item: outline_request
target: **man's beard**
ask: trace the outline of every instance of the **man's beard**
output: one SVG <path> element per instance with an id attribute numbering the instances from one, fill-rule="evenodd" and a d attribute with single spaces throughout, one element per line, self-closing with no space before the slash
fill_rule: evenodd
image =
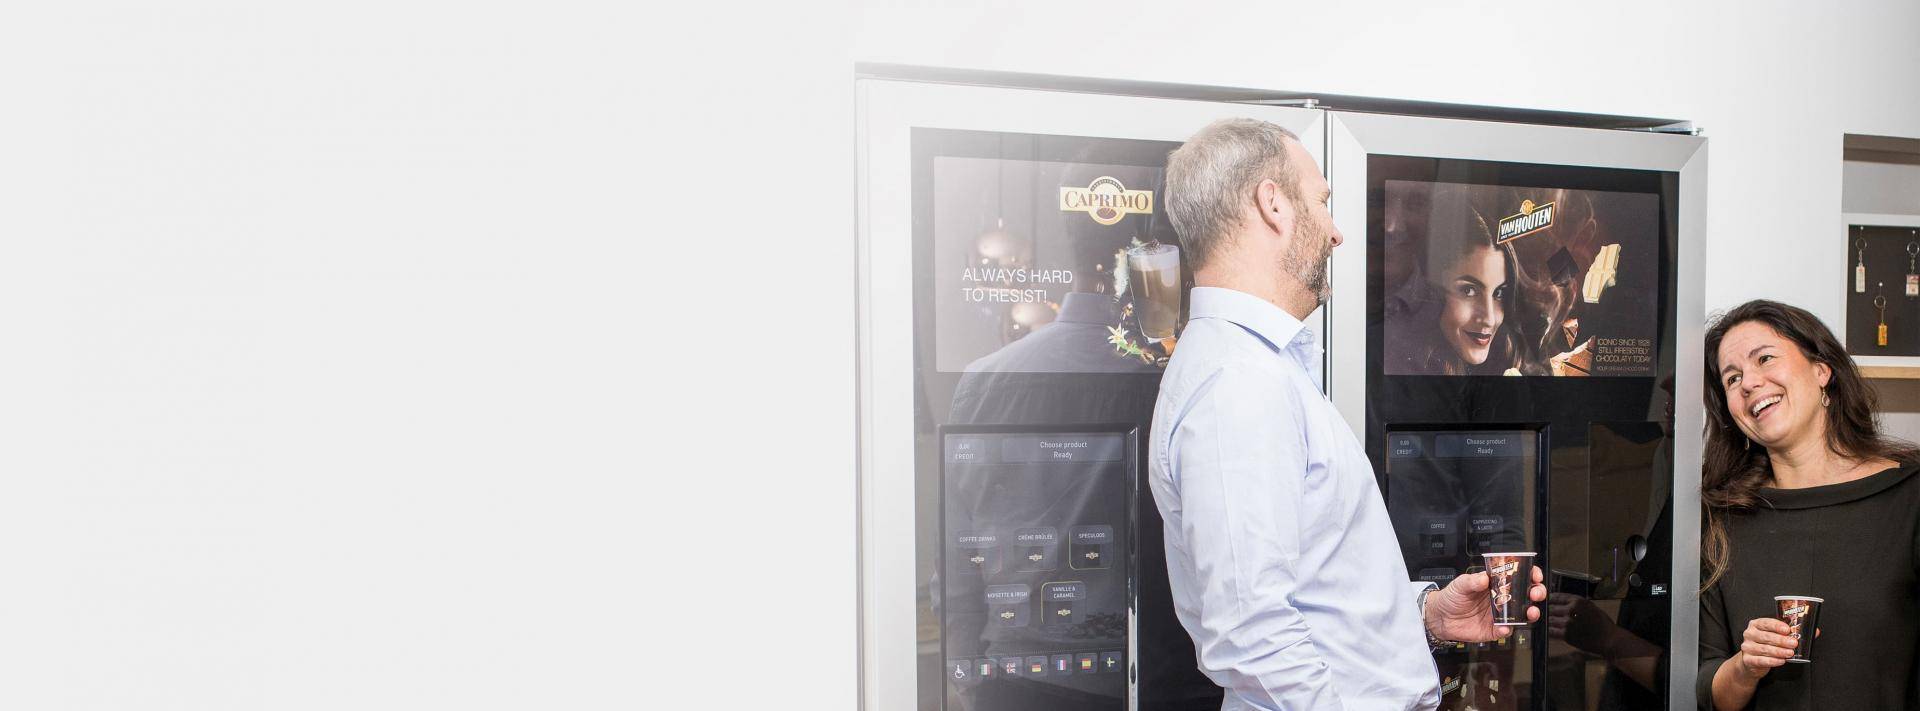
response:
<path id="1" fill-rule="evenodd" d="M 1328 261 L 1332 248 L 1324 233 L 1301 211 L 1295 221 L 1295 244 L 1281 256 L 1280 265 L 1285 272 L 1294 276 L 1307 291 L 1313 294 L 1318 305 L 1324 305 L 1330 296 L 1330 286 L 1328 282 Z"/>

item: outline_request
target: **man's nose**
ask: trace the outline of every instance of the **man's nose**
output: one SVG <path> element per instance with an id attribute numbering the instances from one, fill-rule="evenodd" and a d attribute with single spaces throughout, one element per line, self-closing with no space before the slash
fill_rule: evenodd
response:
<path id="1" fill-rule="evenodd" d="M 1330 231 L 1331 244 L 1334 248 L 1340 246 L 1344 240 L 1342 233 L 1336 228 Z"/>

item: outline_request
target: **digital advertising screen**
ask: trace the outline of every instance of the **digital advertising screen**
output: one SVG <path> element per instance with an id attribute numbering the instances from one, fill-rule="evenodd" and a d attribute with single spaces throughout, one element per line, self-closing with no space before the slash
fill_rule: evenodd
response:
<path id="1" fill-rule="evenodd" d="M 1465 375 L 1573 377 L 1652 376 L 1657 369 L 1661 246 L 1660 195 L 1650 193 L 1532 187 L 1389 179 L 1384 182 L 1383 371 L 1385 375 Z"/>
<path id="2" fill-rule="evenodd" d="M 1151 372 L 1163 367 L 1181 317 L 1184 294 L 1180 249 L 1161 205 L 1164 167 L 1103 162 L 1092 155 L 1055 160 L 946 155 L 932 158 L 932 302 L 938 330 L 935 359 L 938 371 L 1122 373 Z"/>

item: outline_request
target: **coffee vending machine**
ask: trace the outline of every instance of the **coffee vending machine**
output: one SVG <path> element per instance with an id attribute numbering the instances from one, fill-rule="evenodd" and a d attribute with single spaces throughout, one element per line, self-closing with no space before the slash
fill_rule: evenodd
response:
<path id="1" fill-rule="evenodd" d="M 1697 402 L 1699 357 L 1698 228 L 1705 156 L 1675 155 L 1696 138 L 1451 120 L 1426 139 L 1427 120 L 1238 102 L 1241 97 L 1156 86 L 1039 88 L 1031 77 L 915 76 L 880 70 L 858 80 L 860 653 L 862 708 L 930 710 L 1217 710 L 1222 692 L 1198 671 L 1192 644 L 1172 610 L 1157 510 L 1144 483 L 1147 437 L 1160 374 L 1183 326 L 1191 276 L 1163 207 L 1166 154 L 1206 124 L 1227 116 L 1263 119 L 1293 130 L 1335 186 L 1334 211 L 1347 243 L 1334 252 L 1334 298 L 1307 321 L 1326 335 L 1325 389 L 1369 449 L 1413 580 L 1472 571 L 1474 555 L 1495 549 L 1532 551 L 1578 623 L 1571 642 L 1550 636 L 1545 622 L 1523 629 L 1510 644 L 1446 650 L 1434 656 L 1445 708 L 1628 708 L 1653 697 L 1691 704 L 1691 686 L 1666 684 L 1667 670 L 1692 665 L 1694 550 L 1697 474 L 1673 472 L 1673 461 L 1698 461 L 1698 411 L 1666 419 L 1667 402 Z M 1490 289 L 1512 280 L 1496 299 L 1449 308 L 1410 274 L 1455 276 L 1463 263 Z M 1457 245 L 1461 206 L 1495 213 L 1486 240 L 1498 256 L 1464 260 L 1435 245 Z M 1596 381 L 1547 375 L 1571 368 L 1614 371 Z M 1545 353 L 1549 330 L 1588 346 Z M 1570 294 L 1568 308 L 1522 317 L 1550 297 Z M 1580 240 L 1561 236 L 1590 220 L 1605 227 Z M 1543 186 L 1562 192 L 1510 194 L 1505 189 Z M 1600 151 L 1601 157 L 1565 153 L 1569 143 Z M 1484 372 L 1509 359 L 1516 374 Z"/>
<path id="2" fill-rule="evenodd" d="M 1333 111 L 1329 116 L 1328 173 L 1336 194 L 1366 196 L 1335 205 L 1336 219 L 1354 248 L 1334 251 L 1328 349 L 1365 358 L 1331 358 L 1330 396 L 1365 442 L 1411 577 L 1443 584 L 1460 574 L 1480 570 L 1484 553 L 1531 552 L 1550 589 L 1542 620 L 1497 643 L 1461 644 L 1435 653 L 1444 710 L 1691 708 L 1697 637 L 1697 552 L 1703 297 L 1705 140 L 1693 135 L 1526 125 Z"/>

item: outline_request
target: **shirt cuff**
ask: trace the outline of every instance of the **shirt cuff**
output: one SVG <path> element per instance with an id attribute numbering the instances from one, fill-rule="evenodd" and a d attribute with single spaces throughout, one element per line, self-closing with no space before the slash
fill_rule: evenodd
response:
<path id="1" fill-rule="evenodd" d="M 1410 581 L 1416 603 L 1419 599 L 1419 596 L 1424 592 L 1431 590 L 1438 590 L 1439 586 L 1435 583 L 1427 581 Z"/>
<path id="2" fill-rule="evenodd" d="M 1416 602 L 1416 618 L 1421 626 L 1428 645 L 1429 651 L 1437 651 L 1451 646 L 1450 642 L 1438 638 L 1425 628 L 1424 604 L 1426 596 L 1432 592 L 1439 590 L 1439 585 L 1426 581 L 1413 581 L 1412 585 L 1414 590 L 1414 598 Z"/>

